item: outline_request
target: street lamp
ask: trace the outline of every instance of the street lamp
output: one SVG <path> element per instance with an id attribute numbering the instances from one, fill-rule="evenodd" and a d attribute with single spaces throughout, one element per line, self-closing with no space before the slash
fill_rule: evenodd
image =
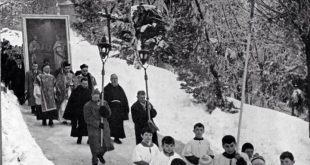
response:
<path id="1" fill-rule="evenodd" d="M 100 41 L 99 41 L 97 45 L 98 47 L 99 53 L 102 63 L 102 84 L 101 101 L 101 106 L 105 105 L 104 104 L 104 83 L 105 67 L 105 63 L 108 58 L 109 53 L 111 49 L 111 44 L 107 43 L 105 36 L 103 36 Z M 103 131 L 101 128 L 101 147 L 103 147 Z M 103 117 L 101 117 L 101 121 L 103 124 Z"/>
<path id="2" fill-rule="evenodd" d="M 140 61 L 141 61 L 142 65 L 143 65 L 148 61 L 149 57 L 149 55 L 152 53 L 150 51 L 142 49 L 143 50 L 139 50 L 138 52 Z"/>
<path id="3" fill-rule="evenodd" d="M 144 70 L 145 76 L 144 74 L 146 89 L 146 105 L 145 109 L 147 110 L 148 114 L 148 125 L 151 129 L 154 132 L 160 129 L 158 129 L 158 128 L 152 120 L 151 121 L 150 111 L 148 107 L 149 101 L 148 84 L 147 79 L 148 81 L 147 70 L 146 72 L 147 68 L 147 67 L 144 66 L 147 62 L 151 53 L 150 51 L 144 49 L 140 50 L 138 52 L 139 59 L 141 63 L 143 68 L 144 68 Z"/>
<path id="4" fill-rule="evenodd" d="M 106 59 L 106 56 L 107 58 L 111 49 L 111 45 L 108 43 L 107 42 L 105 36 L 103 36 L 98 44 L 97 44 L 101 59 L 104 60 Z"/>

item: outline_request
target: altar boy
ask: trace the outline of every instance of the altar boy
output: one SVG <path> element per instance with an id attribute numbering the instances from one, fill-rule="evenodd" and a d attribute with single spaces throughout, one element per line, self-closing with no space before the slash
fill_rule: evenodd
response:
<path id="1" fill-rule="evenodd" d="M 137 145 L 134 149 L 132 159 L 133 163 L 137 165 L 149 165 L 151 161 L 155 159 L 159 153 L 160 152 L 158 148 L 152 141 L 152 136 L 153 134 L 151 129 L 147 127 L 146 127 L 144 128 L 143 128 L 141 133 L 142 141 L 142 142 Z"/>

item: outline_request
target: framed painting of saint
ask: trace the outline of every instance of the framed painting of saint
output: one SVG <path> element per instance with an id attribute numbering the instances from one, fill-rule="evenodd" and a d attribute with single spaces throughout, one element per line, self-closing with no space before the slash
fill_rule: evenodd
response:
<path id="1" fill-rule="evenodd" d="M 65 15 L 24 15 L 22 16 L 24 53 L 25 71 L 28 71 L 31 67 L 33 63 L 38 63 L 39 67 L 43 66 L 44 63 L 49 63 L 51 67 L 51 73 L 60 68 L 63 61 L 67 61 L 71 63 L 70 41 L 69 34 L 69 16 Z"/>

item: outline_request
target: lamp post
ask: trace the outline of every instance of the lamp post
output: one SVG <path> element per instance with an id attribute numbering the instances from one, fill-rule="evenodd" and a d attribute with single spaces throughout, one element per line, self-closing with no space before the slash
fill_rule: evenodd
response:
<path id="1" fill-rule="evenodd" d="M 151 53 L 150 51 L 142 49 L 138 51 L 139 59 L 141 63 L 143 68 L 144 68 L 144 71 L 145 75 L 144 75 L 146 90 L 146 105 L 145 109 L 147 110 L 148 114 L 148 126 L 154 131 L 155 131 L 159 130 L 157 126 L 155 124 L 151 119 L 149 107 L 149 97 L 148 88 L 148 84 L 147 79 L 148 81 L 147 70 L 146 72 L 147 68 L 148 67 L 144 66 L 147 62 Z"/>
<path id="2" fill-rule="evenodd" d="M 101 102 L 101 106 L 105 105 L 104 104 L 104 83 L 105 67 L 105 63 L 108 58 L 109 53 L 111 49 L 111 44 L 109 43 L 107 43 L 107 41 L 105 37 L 104 35 L 99 42 L 98 41 L 98 44 L 97 44 L 99 52 L 102 63 L 102 88 L 101 99 L 102 97 Z M 101 147 L 103 147 L 103 131 L 101 128 Z M 101 122 L 103 122 L 103 117 L 101 117 Z"/>

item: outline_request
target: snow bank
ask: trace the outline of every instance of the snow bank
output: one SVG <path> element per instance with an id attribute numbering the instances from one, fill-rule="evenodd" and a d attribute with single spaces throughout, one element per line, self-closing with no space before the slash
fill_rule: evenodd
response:
<path id="1" fill-rule="evenodd" d="M 23 41 L 22 40 L 22 32 L 20 31 L 11 30 L 7 28 L 4 28 L 0 30 L 0 34 L 1 40 L 1 42 L 3 38 L 10 41 L 10 44 L 14 46 L 16 45 L 21 46 Z"/>
<path id="2" fill-rule="evenodd" d="M 11 91 L 7 91 L 9 93 L 1 92 L 1 113 L 2 120 L 1 118 L 2 126 L 2 154 L 3 164 L 8 165 L 52 165 L 54 164 L 47 159 L 42 152 L 42 151 L 33 138 L 30 133 L 23 119 L 17 99 L 12 93 Z"/>

